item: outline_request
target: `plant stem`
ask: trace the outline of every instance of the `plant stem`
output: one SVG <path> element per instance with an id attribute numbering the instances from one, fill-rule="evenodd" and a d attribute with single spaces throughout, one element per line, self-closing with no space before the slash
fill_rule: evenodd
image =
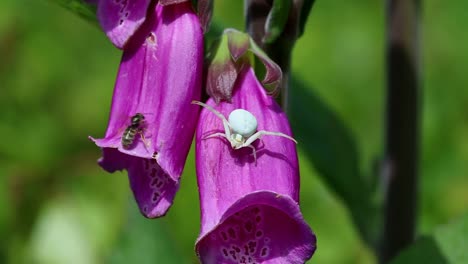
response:
<path id="1" fill-rule="evenodd" d="M 415 233 L 417 201 L 420 128 L 420 89 L 419 42 L 419 20 L 420 2 L 416 0 L 387 0 L 387 44 L 386 48 L 387 70 L 387 92 L 385 156 L 382 174 L 385 190 L 384 218 L 381 250 L 380 255 L 380 263 L 386 263 L 391 259 L 401 250 L 413 242 Z"/>

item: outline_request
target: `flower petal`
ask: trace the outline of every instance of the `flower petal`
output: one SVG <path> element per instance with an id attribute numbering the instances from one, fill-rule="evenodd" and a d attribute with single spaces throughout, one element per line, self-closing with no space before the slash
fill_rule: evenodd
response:
<path id="1" fill-rule="evenodd" d="M 130 184 L 141 211 L 146 217 L 151 218 L 164 216 L 172 203 L 179 186 L 179 181 L 171 178 L 170 175 L 163 170 L 154 159 L 144 159 L 133 157 L 131 157 L 131 163 L 128 167 L 128 172 Z"/>
<path id="2" fill-rule="evenodd" d="M 111 173 L 115 172 L 116 170 L 120 171 L 128 167 L 129 159 L 130 156 L 124 154 L 113 148 L 103 148 L 103 153 L 102 157 L 98 160 L 98 164 L 105 170 Z M 95 139 L 90 138 L 93 140 Z"/>
<path id="3" fill-rule="evenodd" d="M 125 46 L 128 41 L 143 23 L 145 21 L 147 10 L 150 4 L 151 0 L 100 0 L 98 3 L 97 15 L 101 26 L 112 43 L 117 47 L 121 49 Z"/>

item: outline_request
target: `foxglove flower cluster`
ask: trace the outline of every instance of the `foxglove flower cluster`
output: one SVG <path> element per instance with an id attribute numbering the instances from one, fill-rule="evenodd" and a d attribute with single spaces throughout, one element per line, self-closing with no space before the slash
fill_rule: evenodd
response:
<path id="1" fill-rule="evenodd" d="M 303 263 L 312 256 L 316 247 L 316 237 L 303 218 L 299 208 L 299 171 L 296 147 L 286 115 L 270 95 L 275 93 L 281 80 L 281 70 L 246 34 L 230 29 L 225 31 L 207 68 L 206 89 L 211 98 L 205 104 L 199 102 L 201 94 L 203 43 L 202 30 L 206 28 L 211 14 L 212 0 L 199 0 L 199 9 L 205 12 L 199 19 L 188 0 L 98 0 L 97 4 L 99 20 L 104 31 L 114 45 L 124 51 L 115 86 L 108 127 L 104 139 L 91 139 L 104 151 L 99 163 L 106 171 L 127 170 L 131 187 L 142 214 L 150 218 L 163 216 L 171 205 L 179 186 L 179 180 L 196 128 L 196 166 L 201 208 L 201 231 L 196 243 L 196 251 L 202 263 Z M 225 118 L 235 109 L 244 109 L 252 116 L 255 124 L 248 135 L 231 134 L 233 127 Z M 261 85 L 255 76 L 249 52 L 255 54 L 265 65 L 266 73 Z M 190 104 L 195 101 L 204 108 L 199 116 L 200 107 Z M 267 131 L 260 137 L 254 132 Z M 268 94 L 264 85 L 271 89 Z M 237 120 L 240 125 L 246 120 Z"/>

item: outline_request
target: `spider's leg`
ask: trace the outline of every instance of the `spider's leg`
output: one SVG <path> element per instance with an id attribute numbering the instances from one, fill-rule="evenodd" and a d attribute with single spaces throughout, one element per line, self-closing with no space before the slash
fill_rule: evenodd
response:
<path id="1" fill-rule="evenodd" d="M 202 140 L 203 140 L 215 137 L 221 137 L 226 138 L 226 135 L 223 133 L 215 133 L 208 135 L 202 138 Z"/>
<path id="2" fill-rule="evenodd" d="M 255 167 L 257 164 L 256 150 L 254 146 L 250 145 L 247 145 L 244 147 L 248 147 L 252 149 L 252 153 L 254 157 Z"/>
<path id="3" fill-rule="evenodd" d="M 221 119 L 223 120 L 223 119 L 227 121 L 225 117 L 218 111 L 216 110 L 212 107 L 206 104 L 199 101 L 193 100 L 192 103 L 193 104 L 199 105 L 205 108 L 206 108 L 217 116 Z"/>
<path id="4" fill-rule="evenodd" d="M 262 130 L 257 132 L 256 133 L 248 138 L 244 144 L 246 145 L 250 145 L 252 143 L 257 139 L 263 136 L 263 135 L 267 135 L 278 136 L 286 138 L 296 143 L 297 145 L 297 141 L 293 138 L 283 133 L 279 132 L 274 132 Z"/>
<path id="5" fill-rule="evenodd" d="M 226 138 L 229 140 L 231 136 L 231 129 L 230 125 L 228 121 L 220 112 L 216 110 L 212 107 L 204 103 L 197 101 L 194 100 L 193 102 L 192 100 L 192 104 L 196 104 L 206 108 L 207 109 L 217 116 L 219 118 L 222 120 L 224 129 L 225 130 Z"/>

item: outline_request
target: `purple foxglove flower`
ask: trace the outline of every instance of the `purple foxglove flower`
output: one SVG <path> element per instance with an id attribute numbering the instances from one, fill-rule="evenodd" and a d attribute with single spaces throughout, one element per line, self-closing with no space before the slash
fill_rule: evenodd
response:
<path id="1" fill-rule="evenodd" d="M 105 138 L 94 140 L 97 145 L 103 149 L 103 156 L 98 163 L 107 171 L 111 172 L 124 169 L 128 171 L 129 180 L 136 200 L 142 213 L 150 218 L 163 216 L 171 205 L 179 185 L 179 181 L 192 140 L 198 117 L 198 109 L 189 102 L 200 99 L 201 89 L 203 47 L 202 30 L 197 16 L 193 12 L 192 5 L 188 2 L 166 6 L 156 5 L 146 21 L 125 48 L 115 87 L 110 118 Z M 144 116 L 144 121 L 140 120 L 132 126 L 130 118 L 140 112 Z M 129 142 L 121 139 L 125 133 Z"/>
<path id="2" fill-rule="evenodd" d="M 214 133 L 225 133 L 221 119 L 204 107 L 200 115 L 196 136 L 196 165 L 201 207 L 201 231 L 196 244 L 196 252 L 203 263 L 303 263 L 312 256 L 316 247 L 316 237 L 303 218 L 299 208 L 299 170 L 295 142 L 280 136 L 266 135 L 252 144 L 256 149 L 256 162 L 252 154 L 252 149 L 247 147 L 236 150 L 232 148 L 227 139 L 220 136 L 205 138 Z M 234 86 L 231 103 L 223 102 L 217 105 L 213 99 L 208 100 L 207 104 L 227 117 L 233 110 L 241 108 L 251 112 L 258 120 L 258 131 L 265 130 L 292 135 L 286 115 L 272 97 L 268 96 L 256 77 L 253 70 L 250 66 L 241 72 Z"/>

